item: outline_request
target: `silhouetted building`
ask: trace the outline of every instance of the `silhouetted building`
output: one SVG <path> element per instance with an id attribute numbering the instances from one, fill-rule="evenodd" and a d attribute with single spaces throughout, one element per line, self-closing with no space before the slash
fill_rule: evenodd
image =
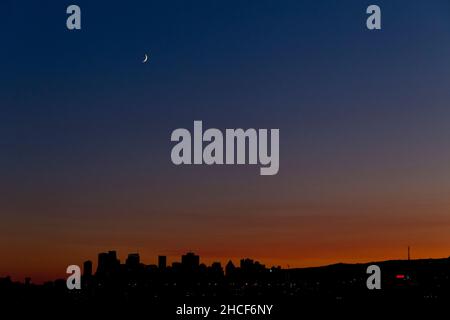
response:
<path id="1" fill-rule="evenodd" d="M 127 268 L 132 269 L 134 270 L 138 268 L 140 263 L 140 257 L 138 253 L 133 253 L 129 254 L 127 259 L 126 260 L 126 264 Z"/>
<path id="2" fill-rule="evenodd" d="M 98 262 L 97 273 L 103 274 L 107 273 L 108 274 L 114 272 L 118 270 L 120 266 L 120 262 L 117 258 L 116 251 L 110 251 L 107 253 L 100 253 L 98 256 Z"/>
<path id="3" fill-rule="evenodd" d="M 92 261 L 88 260 L 83 263 L 83 274 L 85 277 L 89 277 L 92 276 Z"/>
<path id="4" fill-rule="evenodd" d="M 157 271 L 158 267 L 156 265 L 152 264 L 153 265 L 149 265 L 145 266 L 145 270 L 148 272 L 149 272 L 153 273 Z"/>
<path id="5" fill-rule="evenodd" d="M 180 272 L 182 269 L 182 264 L 179 262 L 173 262 L 172 265 L 172 271 L 174 271 L 176 273 Z"/>
<path id="6" fill-rule="evenodd" d="M 213 262 L 211 266 L 211 268 L 217 271 L 220 271 L 218 270 L 222 271 L 222 267 L 220 262 Z"/>
<path id="7" fill-rule="evenodd" d="M 211 275 L 215 277 L 220 277 L 224 275 L 223 270 L 223 269 L 220 262 L 213 262 L 210 268 L 209 267 L 210 273 Z"/>
<path id="8" fill-rule="evenodd" d="M 236 268 L 231 260 L 230 259 L 225 268 L 225 272 L 226 276 L 230 276 L 234 273 Z"/>
<path id="9" fill-rule="evenodd" d="M 252 259 L 247 258 L 245 259 L 240 260 L 240 267 L 243 272 L 254 272 L 261 271 L 265 270 L 265 265 L 262 264 L 257 261 L 253 261 Z"/>
<path id="10" fill-rule="evenodd" d="M 97 269 L 97 273 L 101 273 L 105 272 L 107 267 L 108 262 L 108 254 L 106 253 L 99 253 L 98 256 L 98 262 Z"/>
<path id="11" fill-rule="evenodd" d="M 158 268 L 161 269 L 165 269 L 167 264 L 167 260 L 166 256 L 158 256 Z"/>
<path id="12" fill-rule="evenodd" d="M 199 256 L 191 252 L 188 253 L 182 256 L 182 262 L 181 262 L 183 269 L 188 270 L 194 270 L 198 269 L 200 261 L 200 260 Z"/>
<path id="13" fill-rule="evenodd" d="M 250 271 L 252 268 L 254 264 L 254 261 L 251 259 L 247 258 L 245 259 L 241 259 L 240 262 L 240 268 L 244 271 Z"/>

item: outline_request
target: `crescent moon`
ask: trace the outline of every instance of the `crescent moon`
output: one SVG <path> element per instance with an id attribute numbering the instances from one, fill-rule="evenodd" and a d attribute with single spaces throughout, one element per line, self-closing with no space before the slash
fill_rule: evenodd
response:
<path id="1" fill-rule="evenodd" d="M 146 53 L 144 59 L 142 62 L 142 63 L 146 63 L 148 59 L 148 55 Z"/>

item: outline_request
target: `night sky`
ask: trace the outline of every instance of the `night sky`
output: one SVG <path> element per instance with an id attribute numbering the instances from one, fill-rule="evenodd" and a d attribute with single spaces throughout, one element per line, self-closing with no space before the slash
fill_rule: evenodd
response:
<path id="1" fill-rule="evenodd" d="M 21 280 L 27 275 L 38 281 L 64 276 L 67 265 L 95 259 L 98 252 L 115 249 L 123 262 L 128 252 L 139 252 L 144 263 L 155 263 L 157 254 L 167 255 L 171 263 L 188 249 L 200 254 L 203 262 L 235 260 L 248 256 L 266 263 L 294 267 L 405 258 L 408 244 L 413 258 L 450 256 L 450 3 L 446 0 L 422 1 L 84 1 L 24 1 L 2 0 L 0 6 L 0 273 Z M 280 172 L 274 176 L 259 176 L 259 166 L 174 166 L 170 160 L 171 132 L 177 128 L 193 129 L 193 120 L 202 120 L 205 128 L 280 128 Z M 82 30 L 69 32 L 66 27 L 66 7 L 72 3 L 82 7 Z M 376 3 L 382 8 L 382 31 L 369 31 L 366 27 L 366 7 Z M 150 56 L 148 63 L 141 63 L 146 53 Z"/>

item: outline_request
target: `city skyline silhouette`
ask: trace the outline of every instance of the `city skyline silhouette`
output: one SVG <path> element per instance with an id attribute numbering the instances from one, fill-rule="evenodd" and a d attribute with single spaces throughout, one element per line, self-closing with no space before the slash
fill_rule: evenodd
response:
<path id="1" fill-rule="evenodd" d="M 231 301 L 264 303 L 269 301 L 279 307 L 278 313 L 299 312 L 295 309 L 298 304 L 303 306 L 322 305 L 351 307 L 355 305 L 388 304 L 412 303 L 425 306 L 431 302 L 444 303 L 450 298 L 450 258 L 382 261 L 362 264 L 344 264 L 340 263 L 321 267 L 284 269 L 280 267 L 267 267 L 263 264 L 250 258 L 242 258 L 237 266 L 230 261 L 226 265 L 216 262 L 208 266 L 201 262 L 201 257 L 192 252 L 188 252 L 182 255 L 180 260 L 168 265 L 166 256 L 158 256 L 157 264 L 147 265 L 142 262 L 138 253 L 130 253 L 122 263 L 114 250 L 98 253 L 96 269 L 91 260 L 84 261 L 82 265 L 81 289 L 68 290 L 65 279 L 57 279 L 36 285 L 29 277 L 23 282 L 12 281 L 10 277 L 0 277 L 0 300 L 14 304 L 23 303 L 33 305 L 48 304 L 49 301 L 61 308 L 76 308 L 80 310 L 94 306 L 103 308 L 113 304 L 118 308 L 123 307 L 141 308 L 145 306 L 153 306 L 152 312 L 170 315 L 173 308 L 181 303 L 214 304 Z M 369 290 L 366 283 L 368 277 L 367 268 L 374 263 L 381 269 L 381 289 Z"/>
<path id="2" fill-rule="evenodd" d="M 397 259 L 382 261 L 361 262 L 352 264 L 348 263 L 336 262 L 332 264 L 312 267 L 290 267 L 284 268 L 280 265 L 275 265 L 268 267 L 257 260 L 248 257 L 239 259 L 239 263 L 236 267 L 234 262 L 230 259 L 226 260 L 225 264 L 221 261 L 214 261 L 208 265 L 200 260 L 200 256 L 191 251 L 185 252 L 179 260 L 174 260 L 170 263 L 166 255 L 157 255 L 157 263 L 153 264 L 147 264 L 142 261 L 139 252 L 128 253 L 126 259 L 120 260 L 115 249 L 99 253 L 95 265 L 92 260 L 87 260 L 77 266 L 81 268 L 83 276 L 105 275 L 112 272 L 116 272 L 133 269 L 135 272 L 139 269 L 148 271 L 155 270 L 173 270 L 177 272 L 181 270 L 204 270 L 211 268 L 223 275 L 227 275 L 227 269 L 244 269 L 246 268 L 263 271 L 282 271 L 309 270 L 325 268 L 340 265 L 368 266 L 374 264 L 382 264 L 396 262 L 402 262 L 411 263 L 423 261 L 433 261 L 450 260 L 450 256 L 445 258 L 411 259 L 411 249 L 408 245 L 405 259 Z M 32 277 L 26 276 L 24 283 L 32 284 Z M 8 274 L 0 275 L 1 279 L 12 279 Z M 59 279 L 48 279 L 47 283 Z M 19 278 L 14 280 L 20 282 Z"/>

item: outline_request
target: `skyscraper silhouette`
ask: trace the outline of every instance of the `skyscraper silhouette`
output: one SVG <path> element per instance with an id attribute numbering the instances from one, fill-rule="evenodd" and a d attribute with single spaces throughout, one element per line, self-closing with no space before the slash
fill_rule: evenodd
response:
<path id="1" fill-rule="evenodd" d="M 127 268 L 132 269 L 134 270 L 138 268 L 140 263 L 140 257 L 138 253 L 131 253 L 128 256 L 127 260 L 126 258 L 126 264 Z"/>
<path id="2" fill-rule="evenodd" d="M 98 260 L 97 273 L 102 274 L 109 274 L 114 272 L 117 271 L 120 265 L 120 261 L 117 258 L 117 256 L 116 251 L 110 251 L 107 253 L 100 253 L 98 256 Z"/>
<path id="3" fill-rule="evenodd" d="M 91 277 L 92 275 L 92 261 L 88 260 L 83 263 L 83 275 L 86 277 Z"/>
<path id="4" fill-rule="evenodd" d="M 199 256 L 194 254 L 193 252 L 188 252 L 188 253 L 182 256 L 182 266 L 184 270 L 188 270 L 190 271 L 198 269 L 200 260 Z"/>
<path id="5" fill-rule="evenodd" d="M 162 270 L 166 268 L 167 264 L 167 260 L 166 256 L 158 256 L 158 268 Z"/>

